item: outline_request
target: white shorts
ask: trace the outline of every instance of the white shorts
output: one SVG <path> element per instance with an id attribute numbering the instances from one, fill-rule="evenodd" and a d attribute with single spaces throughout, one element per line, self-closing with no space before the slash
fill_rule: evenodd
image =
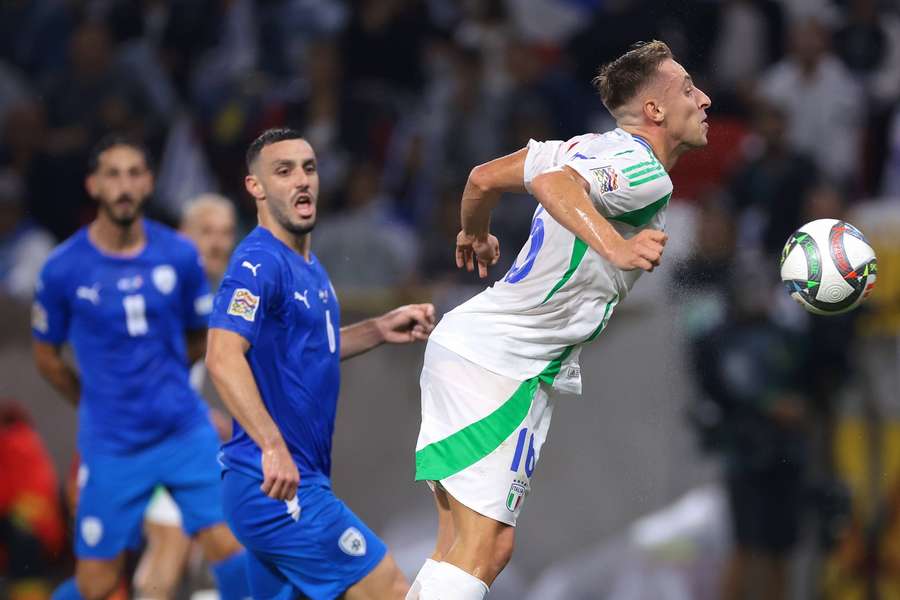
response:
<path id="1" fill-rule="evenodd" d="M 524 499 L 531 490 L 531 479 L 547 434 L 552 414 L 552 405 L 547 386 L 537 377 L 521 382 L 493 373 L 432 341 L 426 347 L 423 369 L 420 380 L 422 399 L 422 423 L 416 447 L 416 480 L 437 482 L 458 501 L 476 512 L 503 523 L 515 526 Z"/>
<path id="2" fill-rule="evenodd" d="M 147 522 L 161 525 L 176 526 L 182 526 L 181 512 L 178 506 L 166 488 L 159 486 L 156 489 L 144 514 L 144 518 Z"/>

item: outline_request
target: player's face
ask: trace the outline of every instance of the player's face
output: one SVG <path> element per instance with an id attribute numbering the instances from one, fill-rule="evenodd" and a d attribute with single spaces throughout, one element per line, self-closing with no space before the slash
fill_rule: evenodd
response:
<path id="1" fill-rule="evenodd" d="M 665 123 L 670 136 L 681 144 L 690 147 L 701 147 L 706 145 L 708 129 L 706 110 L 711 104 L 710 98 L 694 84 L 691 77 L 680 64 L 672 60 L 667 60 L 660 65 L 660 82 L 663 87 L 663 105 L 665 109 Z"/>
<path id="2" fill-rule="evenodd" d="M 194 241 L 203 260 L 205 269 L 209 277 L 216 280 L 221 278 L 225 271 L 231 253 L 235 244 L 236 226 L 232 213 L 224 208 L 213 206 L 202 211 L 184 227 L 184 233 Z"/>
<path id="3" fill-rule="evenodd" d="M 127 227 L 141 215 L 145 203 L 152 191 L 153 179 L 142 152 L 130 146 L 114 146 L 100 154 L 97 168 L 87 179 L 87 191 L 98 202 L 101 213 L 119 226 Z"/>
<path id="4" fill-rule="evenodd" d="M 263 200 L 265 205 L 263 208 L 278 225 L 293 235 L 303 235 L 313 230 L 316 220 L 316 207 L 319 188 L 319 180 L 315 154 L 309 143 L 302 139 L 294 139 L 277 142 L 264 147 L 260 153 L 247 184 L 250 192 L 258 200 Z"/>

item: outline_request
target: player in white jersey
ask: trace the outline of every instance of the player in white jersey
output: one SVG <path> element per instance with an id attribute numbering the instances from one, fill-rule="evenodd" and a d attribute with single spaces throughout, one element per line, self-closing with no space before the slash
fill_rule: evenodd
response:
<path id="1" fill-rule="evenodd" d="M 711 102 L 661 41 L 639 44 L 602 69 L 593 82 L 619 127 L 605 134 L 587 134 L 564 141 L 530 141 L 525 149 L 473 168 L 464 190 L 456 252 L 457 265 L 484 276 L 499 257 L 499 241 L 489 233 L 490 213 L 503 192 L 530 192 L 538 201 L 528 240 L 508 273 L 490 288 L 446 314 L 429 339 L 421 378 L 422 423 L 416 450 L 416 479 L 429 482 L 434 492 L 439 520 L 437 547 L 414 581 L 407 600 L 481 600 L 512 554 L 515 524 L 546 437 L 552 412 L 551 390 L 580 394 L 579 348 L 601 334 L 617 303 L 623 300 L 641 272 L 659 266 L 667 236 L 663 233 L 665 210 L 673 190 L 668 172 L 683 152 L 707 144 L 706 112 Z"/>

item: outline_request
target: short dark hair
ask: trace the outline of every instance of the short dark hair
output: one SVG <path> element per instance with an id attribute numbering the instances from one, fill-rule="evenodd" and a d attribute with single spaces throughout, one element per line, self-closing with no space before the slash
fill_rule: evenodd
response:
<path id="1" fill-rule="evenodd" d="M 297 130 L 290 128 L 271 128 L 262 132 L 249 146 L 246 153 L 246 166 L 249 171 L 264 147 L 281 141 L 299 139 L 304 139 L 303 135 Z"/>
<path id="2" fill-rule="evenodd" d="M 152 170 L 151 157 L 150 153 L 146 145 L 139 139 L 131 135 L 116 132 L 105 135 L 91 149 L 88 159 L 88 174 L 94 174 L 98 169 L 101 155 L 108 150 L 114 147 L 123 146 L 129 147 L 141 153 L 148 168 Z"/>
<path id="3" fill-rule="evenodd" d="M 632 99 L 644 84 L 656 74 L 661 63 L 667 59 L 672 59 L 673 55 L 670 49 L 664 42 L 653 40 L 649 42 L 637 42 L 624 54 L 613 61 L 602 66 L 592 83 L 599 93 L 604 106 L 612 113 Z"/>

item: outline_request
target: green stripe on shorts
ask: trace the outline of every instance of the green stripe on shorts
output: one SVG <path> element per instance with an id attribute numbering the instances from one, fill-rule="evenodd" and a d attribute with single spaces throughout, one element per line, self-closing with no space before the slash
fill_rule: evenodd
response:
<path id="1" fill-rule="evenodd" d="M 511 397 L 492 413 L 443 439 L 433 443 L 416 452 L 416 480 L 440 481 L 474 464 L 492 452 L 520 426 L 530 410 L 534 396 L 541 382 L 551 384 L 559 372 L 562 362 L 571 352 L 574 347 L 568 347 L 559 358 L 554 360 L 538 375 L 523 382 L 516 390 Z"/>

